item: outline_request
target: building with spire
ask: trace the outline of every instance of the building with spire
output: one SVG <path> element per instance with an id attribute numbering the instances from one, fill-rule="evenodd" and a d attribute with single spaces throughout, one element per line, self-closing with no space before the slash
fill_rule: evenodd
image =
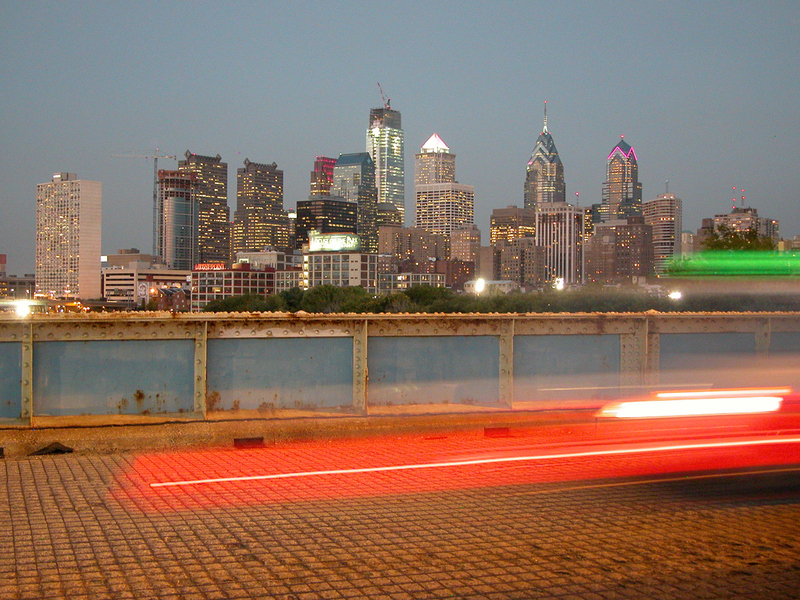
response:
<path id="1" fill-rule="evenodd" d="M 604 222 L 641 216 L 642 212 L 642 185 L 639 181 L 637 157 L 634 148 L 627 143 L 622 136 L 607 157 L 607 176 L 602 188 L 602 202 L 599 208 L 599 220 Z"/>
<path id="2" fill-rule="evenodd" d="M 541 203 L 562 203 L 566 201 L 565 194 L 564 168 L 552 137 L 548 130 L 547 121 L 547 104 L 545 100 L 543 127 L 527 165 L 527 173 L 524 188 L 524 209 L 534 208 Z"/>
<path id="3" fill-rule="evenodd" d="M 195 173 L 194 188 L 195 200 L 197 204 L 196 212 L 197 224 L 196 240 L 197 248 L 197 261 L 203 263 L 224 262 L 230 259 L 230 213 L 227 194 L 228 164 L 221 160 L 221 156 L 204 156 L 192 153 L 188 149 L 184 155 L 186 159 L 178 162 L 178 171 Z"/>
<path id="4" fill-rule="evenodd" d="M 474 224 L 474 187 L 457 183 L 455 176 L 455 154 L 450 153 L 449 148 L 435 132 L 422 147 L 420 153 L 415 155 L 415 227 L 421 228 L 433 233 L 449 236 L 452 231 Z"/>
<path id="5" fill-rule="evenodd" d="M 404 185 L 405 181 L 404 160 L 404 136 L 401 124 L 401 112 L 391 109 L 390 100 L 386 100 L 384 107 L 370 110 L 369 124 L 366 134 L 366 150 L 370 155 L 374 164 L 378 203 L 392 203 L 397 209 L 402 223 L 405 216 L 405 204 Z"/>

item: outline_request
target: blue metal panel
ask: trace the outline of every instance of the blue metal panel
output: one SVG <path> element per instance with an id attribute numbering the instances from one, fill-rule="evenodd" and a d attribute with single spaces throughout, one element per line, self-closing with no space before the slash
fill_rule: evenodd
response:
<path id="1" fill-rule="evenodd" d="M 769 350 L 770 354 L 787 353 L 800 353 L 800 332 L 773 332 L 770 336 L 770 346 Z"/>
<path id="2" fill-rule="evenodd" d="M 514 402 L 581 400 L 589 398 L 613 399 L 620 395 L 620 337 L 615 334 L 597 335 L 548 335 L 514 336 Z"/>
<path id="3" fill-rule="evenodd" d="M 715 387 L 719 388 L 761 386 L 769 383 L 769 374 L 760 372 L 756 352 L 756 341 L 754 333 L 732 333 L 706 333 L 660 334 L 660 379 L 662 388 L 669 389 L 681 387 L 696 388 Z"/>
<path id="4" fill-rule="evenodd" d="M 127 340 L 123 341 L 86 341 L 36 342 L 33 349 L 34 363 L 33 383 L 34 399 L 34 415 L 84 415 L 138 414 L 191 412 L 193 408 L 193 380 L 194 340 Z"/>
<path id="5" fill-rule="evenodd" d="M 499 403 L 499 339 L 494 336 L 453 336 L 449 337 L 370 337 L 368 343 L 368 405 L 441 404 L 452 403 L 482 405 L 494 405 Z"/>
<path id="6" fill-rule="evenodd" d="M 19 419 L 21 412 L 21 361 L 22 347 L 19 342 L 0 343 L 0 419 Z"/>
<path id="7" fill-rule="evenodd" d="M 209 410 L 252 409 L 269 410 L 282 408 L 311 410 L 323 407 L 350 407 L 353 403 L 353 342 L 351 337 L 338 338 L 234 339 L 213 339 L 208 341 L 207 360 L 207 405 Z"/>

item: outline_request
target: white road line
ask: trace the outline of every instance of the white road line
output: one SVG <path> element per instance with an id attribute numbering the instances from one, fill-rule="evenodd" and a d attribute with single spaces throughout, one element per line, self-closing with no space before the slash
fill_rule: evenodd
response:
<path id="1" fill-rule="evenodd" d="M 729 441 L 636 448 L 630 448 L 554 454 L 475 459 L 449 462 L 412 464 L 377 467 L 284 473 L 265 475 L 227 477 L 150 483 L 150 487 L 154 488 L 197 485 L 216 483 L 270 480 L 315 476 L 338 475 L 455 467 L 489 464 L 576 458 L 600 456 L 607 456 L 685 450 L 800 443 L 800 437 L 791 437 L 787 438 L 771 438 L 752 440 Z"/>

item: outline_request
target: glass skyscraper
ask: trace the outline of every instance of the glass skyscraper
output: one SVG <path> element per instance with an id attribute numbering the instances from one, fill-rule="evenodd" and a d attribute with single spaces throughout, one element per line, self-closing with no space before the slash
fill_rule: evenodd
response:
<path id="1" fill-rule="evenodd" d="M 376 223 L 377 209 L 377 193 L 374 163 L 369 153 L 364 153 L 341 154 L 337 160 L 333 173 L 333 184 L 331 188 L 331 196 L 337 196 L 356 203 L 358 212 L 357 221 L 357 232 L 361 240 L 362 250 L 369 253 L 378 251 L 378 239 Z"/>
<path id="2" fill-rule="evenodd" d="M 370 155 L 375 167 L 375 177 L 379 203 L 389 202 L 399 210 L 401 222 L 405 219 L 404 170 L 404 136 L 401 124 L 401 115 L 399 111 L 392 110 L 388 102 L 385 107 L 370 110 L 369 126 L 366 135 L 366 150 Z"/>
<path id="3" fill-rule="evenodd" d="M 565 194 L 564 168 L 552 137 L 548 130 L 547 122 L 546 101 L 543 128 L 537 140 L 530 159 L 527 165 L 527 173 L 524 188 L 524 209 L 534 208 L 543 203 L 562 203 L 566 201 Z"/>
<path id="4" fill-rule="evenodd" d="M 607 176 L 602 189 L 602 202 L 600 208 L 600 220 L 604 222 L 631 217 L 642 216 L 642 185 L 638 179 L 638 165 L 635 150 L 622 138 L 613 148 L 607 158 Z"/>
<path id="5" fill-rule="evenodd" d="M 197 243 L 198 219 L 195 186 L 197 179 L 196 173 L 190 171 L 158 170 L 158 211 L 159 219 L 157 231 L 159 256 L 170 269 L 181 270 L 191 270 L 198 261 L 198 247 Z"/>

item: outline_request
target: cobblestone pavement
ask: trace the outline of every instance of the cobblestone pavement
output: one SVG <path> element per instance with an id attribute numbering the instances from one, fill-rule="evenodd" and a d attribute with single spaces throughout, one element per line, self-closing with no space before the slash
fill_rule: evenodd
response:
<path id="1" fill-rule="evenodd" d="M 163 598 L 192 600 L 266 598 L 288 600 L 358 598 L 426 599 L 633 598 L 800 598 L 800 475 L 790 466 L 738 477 L 580 479 L 575 477 L 552 481 L 517 481 L 509 474 L 532 465 L 488 465 L 482 474 L 456 475 L 459 485 L 442 485 L 440 489 L 398 488 L 402 472 L 375 473 L 347 494 L 342 480 L 330 479 L 322 494 L 298 494 L 304 488 L 316 488 L 312 478 L 188 486 L 155 490 L 147 482 L 168 475 L 153 465 L 178 463 L 169 459 L 142 461 L 141 455 L 47 455 L 0 462 L 0 599 L 100 599 Z M 268 448 L 226 453 L 240 463 L 276 452 Z M 199 464 L 216 456 L 210 452 L 193 454 Z"/>

